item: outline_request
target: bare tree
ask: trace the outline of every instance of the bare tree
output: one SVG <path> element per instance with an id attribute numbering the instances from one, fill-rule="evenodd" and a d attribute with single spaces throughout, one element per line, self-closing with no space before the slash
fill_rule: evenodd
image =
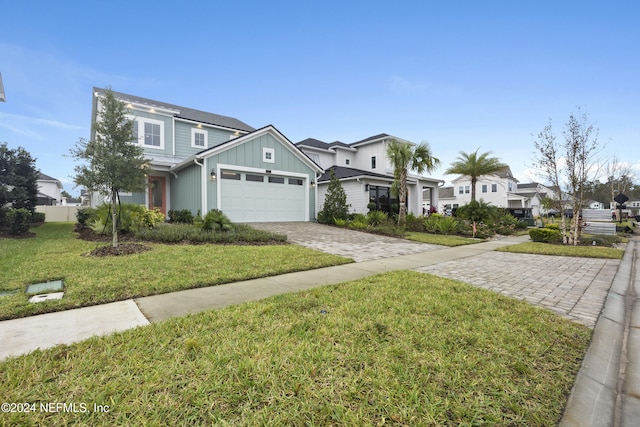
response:
<path id="1" fill-rule="evenodd" d="M 580 214 L 585 204 L 585 186 L 590 178 L 594 180 L 597 173 L 597 161 L 596 156 L 599 152 L 598 131 L 593 125 L 589 124 L 587 115 L 578 109 L 578 114 L 571 113 L 563 131 L 564 143 L 558 144 L 552 128 L 551 121 L 538 136 L 534 143 L 538 153 L 536 160 L 536 165 L 543 173 L 547 179 L 557 190 L 556 204 L 562 215 L 560 228 L 563 236 L 563 243 L 577 245 L 580 239 L 581 230 L 580 223 Z M 563 183 L 562 178 L 566 180 L 566 194 L 570 195 L 573 215 L 571 223 L 568 230 L 564 213 Z M 561 167 L 561 161 L 564 161 L 565 165 Z"/>

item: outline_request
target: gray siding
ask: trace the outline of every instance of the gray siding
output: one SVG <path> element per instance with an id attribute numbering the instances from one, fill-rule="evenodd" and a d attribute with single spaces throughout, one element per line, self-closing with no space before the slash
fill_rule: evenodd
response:
<path id="1" fill-rule="evenodd" d="M 173 118 L 166 116 L 138 110 L 131 110 L 131 115 L 135 117 L 148 118 L 164 122 L 164 149 L 159 149 L 144 147 L 145 153 L 166 155 L 170 156 L 173 155 Z"/>
<path id="2" fill-rule="evenodd" d="M 201 167 L 194 164 L 178 172 L 177 178 L 172 175 L 170 180 L 171 192 L 171 208 L 175 210 L 188 209 L 195 215 L 201 208 Z M 203 216 L 207 212 L 200 212 Z"/>
<path id="3" fill-rule="evenodd" d="M 206 148 L 198 148 L 192 147 L 191 134 L 191 129 L 196 129 L 197 125 L 193 123 L 189 123 L 178 121 L 176 121 L 176 130 L 175 134 L 176 144 L 176 157 L 188 157 L 201 151 Z M 210 127 L 203 125 L 200 129 L 207 131 L 207 148 L 211 148 L 229 141 L 234 132 Z"/>

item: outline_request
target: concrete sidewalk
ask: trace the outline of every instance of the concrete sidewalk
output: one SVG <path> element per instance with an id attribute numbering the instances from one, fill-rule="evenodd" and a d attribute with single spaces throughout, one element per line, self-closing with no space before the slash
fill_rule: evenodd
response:
<path id="1" fill-rule="evenodd" d="M 97 335 L 102 335 L 165 320 L 169 318 L 256 300 L 283 293 L 303 290 L 323 285 L 340 283 L 394 270 L 411 269 L 476 255 L 492 251 L 498 247 L 514 244 L 528 240 L 528 236 L 512 238 L 426 252 L 324 268 L 209 287 L 187 290 L 130 300 L 4 321 L 0 321 L 0 359 L 25 354 L 37 349 L 45 349 L 60 344 L 69 344 Z"/>
<path id="2" fill-rule="evenodd" d="M 580 369 L 560 425 L 564 427 L 607 426 L 618 427 L 634 427 L 640 425 L 640 304 L 637 299 L 640 294 L 640 271 L 637 267 L 640 243 L 637 238 L 629 243 L 595 327 L 590 346 Z"/>

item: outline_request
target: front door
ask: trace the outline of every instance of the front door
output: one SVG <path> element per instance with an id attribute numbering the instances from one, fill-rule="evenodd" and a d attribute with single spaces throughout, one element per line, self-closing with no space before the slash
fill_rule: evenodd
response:
<path id="1" fill-rule="evenodd" d="M 153 209 L 157 208 L 166 216 L 167 212 L 166 205 L 166 182 L 165 177 L 157 176 L 149 176 L 149 209 Z"/>

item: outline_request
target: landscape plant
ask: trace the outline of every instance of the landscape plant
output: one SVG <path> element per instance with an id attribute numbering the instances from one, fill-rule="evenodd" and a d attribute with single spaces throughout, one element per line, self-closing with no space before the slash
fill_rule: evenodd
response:
<path id="1" fill-rule="evenodd" d="M 109 199 L 110 203 L 112 246 L 118 247 L 118 230 L 117 223 L 119 192 L 140 192 L 146 189 L 146 172 L 148 160 L 144 157 L 144 151 L 134 135 L 133 122 L 127 117 L 128 112 L 125 104 L 117 99 L 109 87 L 98 101 L 98 110 L 97 119 L 92 128 L 92 140 L 80 139 L 70 151 L 72 158 L 81 163 L 75 167 L 76 174 L 73 182 L 91 192 L 96 192 Z"/>
<path id="2" fill-rule="evenodd" d="M 476 201 L 476 186 L 478 178 L 482 176 L 493 174 L 507 167 L 507 165 L 500 162 L 498 158 L 490 157 L 491 152 L 486 152 L 478 155 L 479 148 L 475 152 L 469 153 L 462 151 L 456 159 L 445 172 L 445 174 L 457 174 L 470 177 L 471 183 L 471 201 Z"/>
<path id="3" fill-rule="evenodd" d="M 457 217 L 468 220 L 472 223 L 472 237 L 475 238 L 477 233 L 477 225 L 478 223 L 489 219 L 496 216 L 497 212 L 496 208 L 489 203 L 485 202 L 481 199 L 480 201 L 472 200 L 468 203 L 458 208 L 456 212 Z"/>
<path id="4" fill-rule="evenodd" d="M 339 180 L 335 175 L 333 168 L 330 172 L 330 179 L 326 193 L 324 203 L 322 208 L 317 215 L 318 222 L 325 224 L 335 224 L 335 220 L 346 220 L 349 214 L 346 194 Z"/>
<path id="5" fill-rule="evenodd" d="M 432 155 L 432 151 L 430 145 L 425 142 L 415 145 L 393 139 L 387 146 L 386 154 L 394 170 L 394 185 L 392 188 L 397 189 L 398 199 L 398 225 L 404 226 L 406 218 L 407 180 L 409 171 L 414 171 L 416 174 L 421 175 L 426 172 L 432 173 L 440 165 L 440 160 Z"/>

